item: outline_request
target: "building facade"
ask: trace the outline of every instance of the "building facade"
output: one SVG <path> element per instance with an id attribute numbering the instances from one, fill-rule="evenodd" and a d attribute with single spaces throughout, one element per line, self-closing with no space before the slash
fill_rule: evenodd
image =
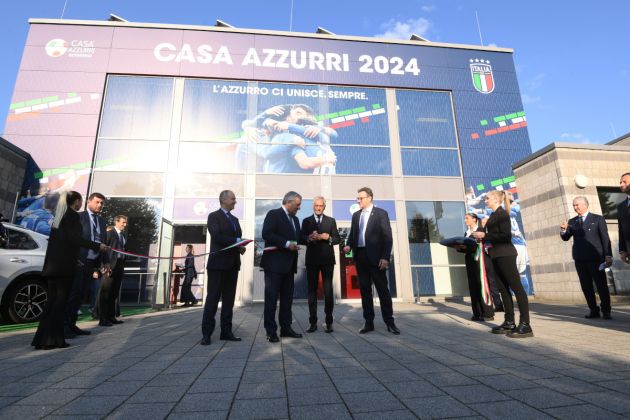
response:
<path id="1" fill-rule="evenodd" d="M 256 240 L 245 255 L 236 299 L 245 302 L 262 299 L 263 278 L 259 268 L 262 220 L 267 210 L 278 206 L 284 193 L 293 189 L 305 197 L 299 217 L 310 215 L 313 196 L 322 195 L 328 199 L 327 213 L 337 218 L 343 236 L 347 234 L 358 188 L 369 185 L 375 192 L 375 204 L 389 211 L 394 235 L 393 263 L 389 272 L 390 288 L 396 299 L 411 301 L 420 296 L 467 295 L 463 257 L 440 245 L 439 240 L 464 233 L 463 216 L 468 210 L 486 215 L 482 197 L 489 189 L 506 189 L 518 200 L 511 164 L 532 153 L 511 50 L 501 48 L 224 28 L 108 22 L 32 20 L 4 136 L 30 153 L 41 170 L 31 175 L 43 198 L 67 187 L 85 193 L 97 191 L 107 195 L 106 217 L 121 213 L 130 216 L 130 247 L 137 253 L 180 257 L 184 243 L 194 243 L 196 254 L 203 254 L 209 242 L 203 227 L 208 213 L 217 208 L 219 191 L 230 188 L 237 196 L 236 216 L 240 217 L 245 237 Z M 130 264 L 125 283 L 125 300 L 163 304 L 169 300 L 172 264 L 166 260 L 138 260 Z M 337 298 L 352 299 L 360 297 L 352 257 L 339 253 L 335 279 Z M 519 214 L 514 215 L 513 229 L 524 283 L 532 292 Z M 300 271 L 296 281 L 296 298 L 306 297 L 305 275 Z M 19 210 L 21 218 L 46 205 L 25 201 Z M 203 279 L 200 275 L 197 293 L 203 294 Z M 203 271 L 204 258 L 197 258 L 198 270 Z"/>

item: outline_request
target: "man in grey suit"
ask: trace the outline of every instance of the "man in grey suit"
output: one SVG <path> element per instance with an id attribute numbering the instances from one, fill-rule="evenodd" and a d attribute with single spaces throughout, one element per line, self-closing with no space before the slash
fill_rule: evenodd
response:
<path id="1" fill-rule="evenodd" d="M 560 237 L 566 242 L 573 236 L 572 258 L 573 257 L 583 293 L 590 309 L 590 313 L 584 316 L 589 319 L 600 317 L 600 309 L 597 305 L 593 284 L 594 281 L 601 300 L 601 310 L 604 319 L 611 319 L 611 309 L 610 296 L 605 275 L 603 268 L 612 265 L 612 252 L 611 243 L 607 230 L 605 219 L 601 216 L 588 211 L 589 204 L 587 198 L 579 195 L 573 199 L 573 208 L 578 215 L 561 225 Z"/>

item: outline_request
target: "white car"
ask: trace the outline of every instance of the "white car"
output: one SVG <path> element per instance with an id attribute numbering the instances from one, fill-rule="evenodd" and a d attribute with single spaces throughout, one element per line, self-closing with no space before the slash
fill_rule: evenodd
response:
<path id="1" fill-rule="evenodd" d="M 0 310 L 3 320 L 17 323 L 36 322 L 43 312 L 47 299 L 47 286 L 41 275 L 48 243 L 48 237 L 30 230 L 12 224 L 2 223 L 8 232 L 8 243 L 0 248 Z"/>

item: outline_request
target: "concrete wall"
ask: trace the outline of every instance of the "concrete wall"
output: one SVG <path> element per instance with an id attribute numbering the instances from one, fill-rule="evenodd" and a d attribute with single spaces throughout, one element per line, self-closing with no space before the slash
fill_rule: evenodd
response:
<path id="1" fill-rule="evenodd" d="M 0 211 L 6 219 L 10 220 L 13 212 L 16 198 L 16 193 L 21 191 L 28 160 L 28 154 L 10 144 L 4 139 L 0 138 Z"/>
<path id="2" fill-rule="evenodd" d="M 572 207 L 572 201 L 575 196 L 581 195 L 588 198 L 591 212 L 602 214 L 596 187 L 616 187 L 619 183 L 619 176 L 629 170 L 630 154 L 630 147 L 610 146 L 594 146 L 574 145 L 560 146 L 554 145 L 537 154 L 530 160 L 515 166 L 523 223 L 527 241 L 534 286 L 537 298 L 574 302 L 585 302 L 571 256 L 572 241 L 564 242 L 559 235 L 559 227 L 561 223 L 576 215 Z M 609 221 L 608 230 L 613 245 L 613 256 L 616 260 L 613 269 L 618 293 L 630 294 L 630 266 L 622 263 L 618 260 L 618 223 Z M 577 187 L 573 178 L 579 174 L 586 176 L 589 184 L 584 188 Z"/>

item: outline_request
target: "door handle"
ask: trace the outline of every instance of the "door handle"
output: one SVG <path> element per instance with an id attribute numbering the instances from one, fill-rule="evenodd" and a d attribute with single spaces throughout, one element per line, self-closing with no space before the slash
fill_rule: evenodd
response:
<path id="1" fill-rule="evenodd" d="M 19 258 L 13 257 L 15 258 L 10 258 L 9 262 L 22 263 L 27 263 L 27 260 L 26 260 Z"/>

